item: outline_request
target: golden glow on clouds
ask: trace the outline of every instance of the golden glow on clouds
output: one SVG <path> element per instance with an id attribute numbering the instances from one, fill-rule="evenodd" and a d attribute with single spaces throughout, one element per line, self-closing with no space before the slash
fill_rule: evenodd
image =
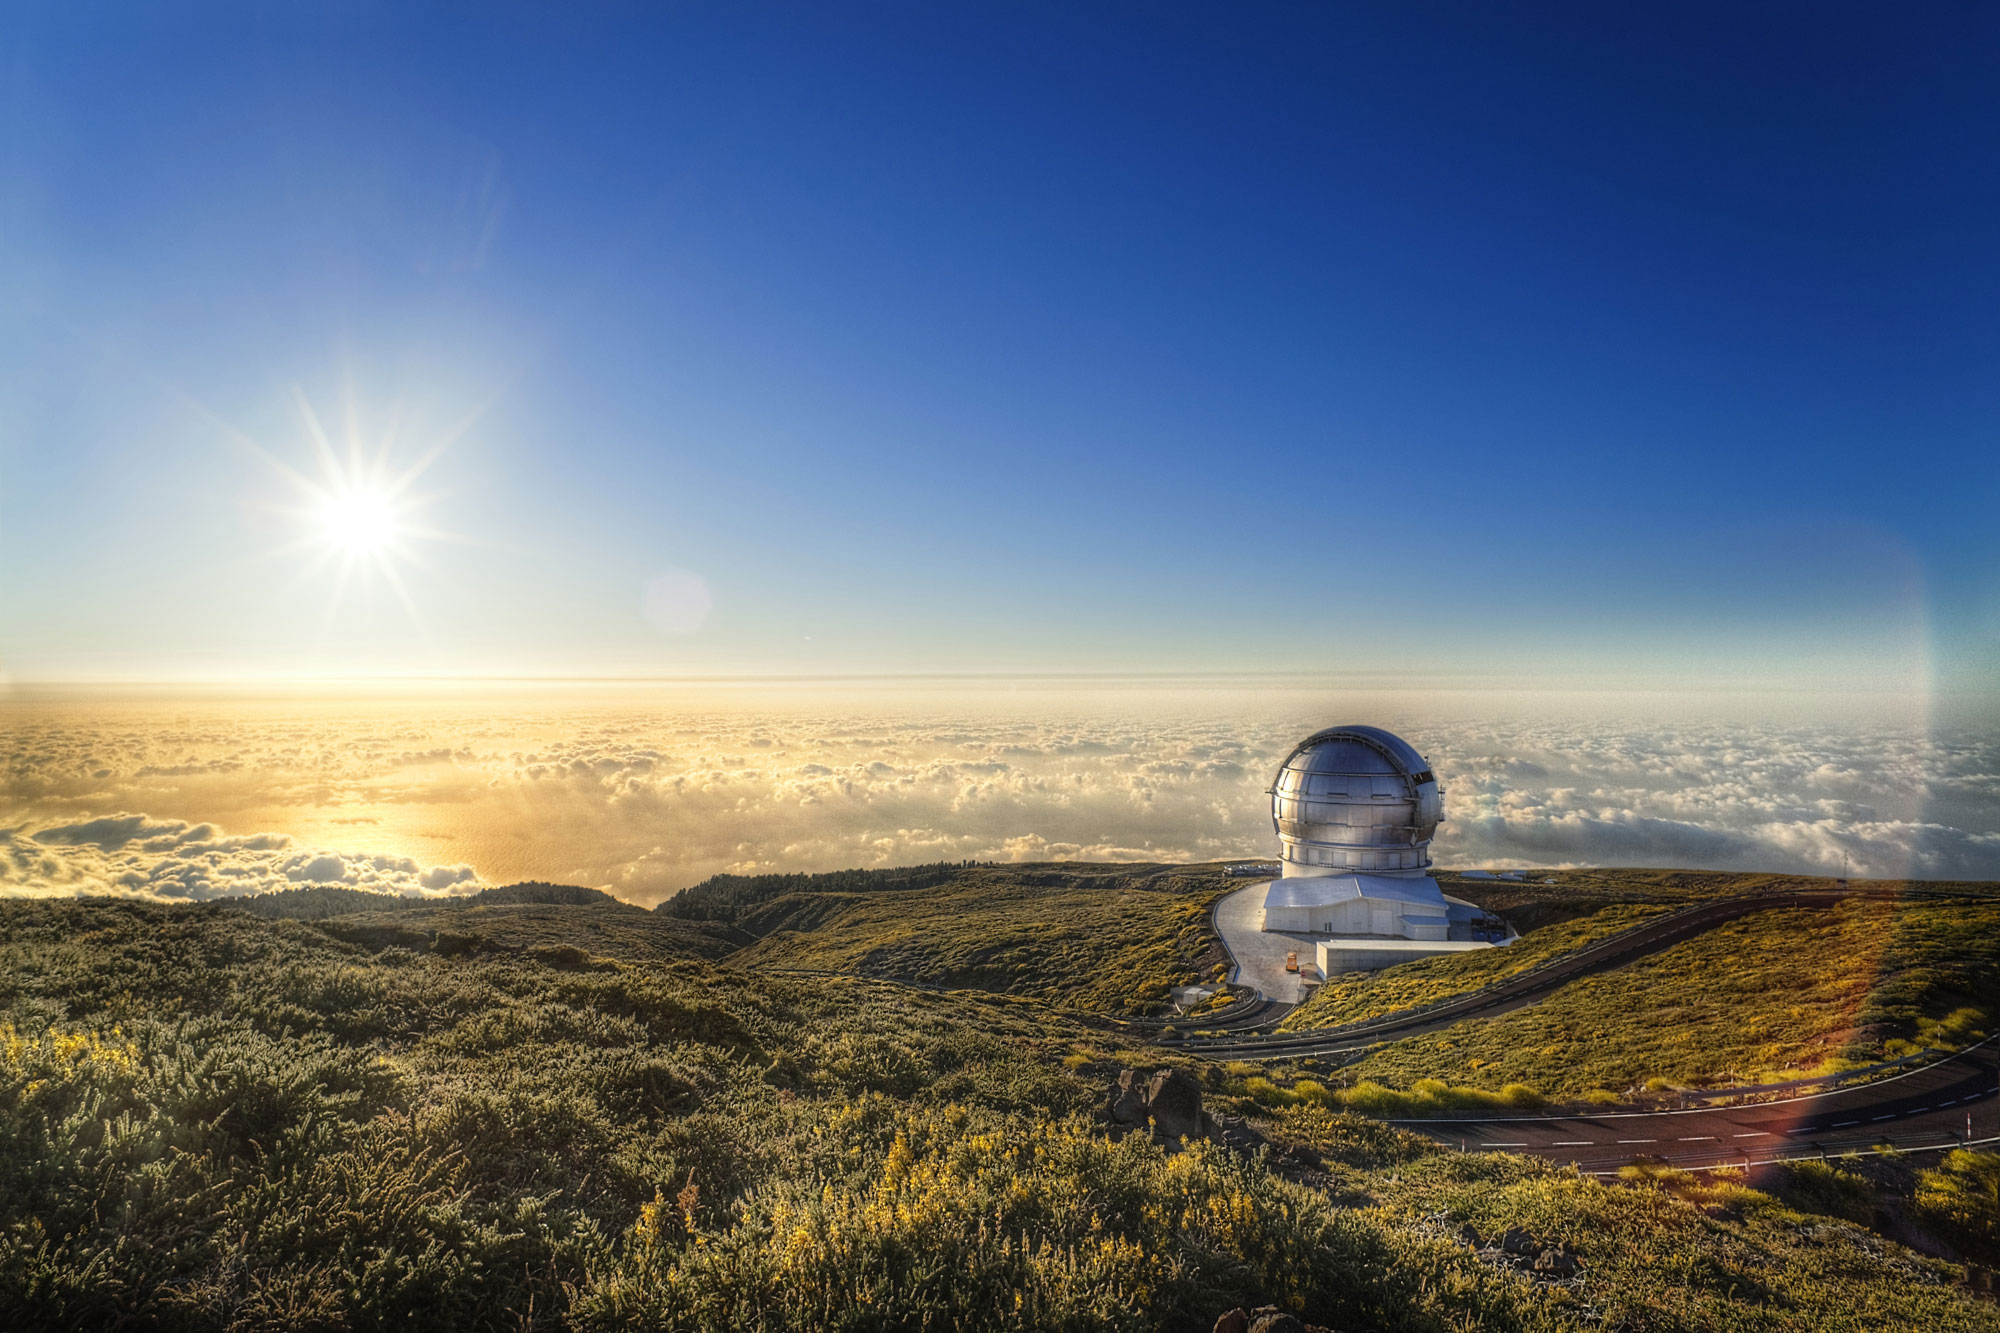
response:
<path id="1" fill-rule="evenodd" d="M 1621 864 L 1971 879 L 2000 877 L 2000 738 L 1989 728 L 1937 736 L 1906 718 L 1825 714 L 1793 697 L 1747 696 L 1722 713 L 1712 700 L 1665 696 L 1177 688 L 1111 680 L 993 685 L 492 687 L 459 684 L 368 692 L 19 694 L 0 703 L 0 893 L 116 892 L 204 898 L 310 883 L 445 893 L 526 878 L 598 885 L 645 904 L 716 872 L 807 871 L 945 860 L 1215 860 L 1269 853 L 1269 773 L 1299 735 L 1335 720 L 1368 719 L 1410 737 L 1447 777 L 1447 818 L 1436 852 L 1446 866 Z"/>

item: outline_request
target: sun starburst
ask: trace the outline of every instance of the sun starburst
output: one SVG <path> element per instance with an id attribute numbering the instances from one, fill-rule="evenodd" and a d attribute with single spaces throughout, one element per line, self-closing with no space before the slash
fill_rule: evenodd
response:
<path id="1" fill-rule="evenodd" d="M 300 415 L 318 463 L 316 476 L 279 464 L 293 485 L 297 501 L 277 508 L 294 527 L 294 538 L 282 548 L 309 556 L 298 577 L 302 580 L 330 572 L 334 578 L 325 617 L 330 624 L 348 591 L 361 579 L 387 584 L 419 629 L 422 623 L 404 577 L 406 567 L 424 565 L 417 548 L 423 542 L 458 540 L 422 521 L 425 502 L 411 486 L 457 435 L 455 431 L 429 445 L 407 468 L 393 465 L 398 433 L 393 424 L 377 438 L 367 439 L 350 409 L 344 450 L 337 450 L 303 394 L 296 396 Z"/>

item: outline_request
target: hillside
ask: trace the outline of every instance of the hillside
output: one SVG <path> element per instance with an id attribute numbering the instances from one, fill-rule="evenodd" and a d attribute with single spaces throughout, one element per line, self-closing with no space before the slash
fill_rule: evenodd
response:
<path id="1" fill-rule="evenodd" d="M 427 911 L 527 904 L 594 906 L 631 913 L 644 911 L 600 890 L 577 886 L 523 881 L 512 885 L 485 888 L 472 894 L 434 897 L 386 894 L 338 886 L 316 885 L 223 900 L 228 906 L 269 918 L 316 920 L 362 912 Z"/>
<path id="2" fill-rule="evenodd" d="M 811 969 L 889 978 L 932 986 L 975 989 L 1022 995 L 1095 1013 L 1152 1014 L 1166 1010 L 1170 988 L 1213 977 L 1222 959 L 1209 928 L 1208 909 L 1232 885 L 1216 868 L 1053 864 L 1000 867 L 930 868 L 920 883 L 877 886 L 852 875 L 787 877 L 780 893 L 745 899 L 729 923 L 757 939 L 731 961 L 742 966 Z"/>
<path id="3" fill-rule="evenodd" d="M 1812 1072 L 1869 1065 L 1929 1046 L 1953 1046 L 1992 1030 L 2000 1020 L 2000 897 L 1992 886 L 1952 885 L 1965 899 L 1854 900 L 1831 907 L 1757 912 L 1616 970 L 1571 981 L 1533 1006 L 1382 1045 L 1342 1075 L 1404 1089 L 1424 1078 L 1489 1089 L 1524 1083 L 1555 1099 L 1622 1093 L 1650 1082 L 1683 1087 L 1780 1080 Z M 1541 911 L 1556 918 L 1506 948 L 1421 960 L 1376 972 L 1334 977 L 1282 1024 L 1288 1032 L 1335 1026 L 1471 992 L 1689 901 L 1688 895 L 1790 888 L 1807 882 L 1789 877 L 1653 872 L 1565 872 L 1554 885 L 1455 885 L 1453 892 L 1483 894 L 1522 917 Z"/>
<path id="4" fill-rule="evenodd" d="M 1207 1329 L 1223 1309 L 1275 1301 L 1340 1330 L 1810 1328 L 1987 1329 L 1995 1313 L 1959 1286 L 1964 1270 L 1877 1235 L 1867 1181 L 1799 1169 L 1750 1181 L 1664 1177 L 1605 1184 L 1505 1153 L 1469 1158 L 1319 1104 L 1264 1110 L 1233 1073 L 1192 1063 L 1217 1112 L 1251 1114 L 1227 1147 L 1117 1136 L 1101 1110 L 1119 1066 L 1160 1067 L 1163 1058 L 1041 1001 L 726 965 L 648 945 L 640 957 L 603 949 L 635 914 L 597 904 L 511 903 L 354 913 L 311 923 L 212 906 L 11 900 L 0 913 L 0 1321 L 15 1327 L 287 1328 Z M 1899 1218 L 1928 1207 L 1978 1255 L 1978 1160 L 1953 1173 L 1907 1171 Z M 1497 1240 L 1524 1234 L 1557 1264 L 1536 1272 Z M 456 922 L 503 947 L 437 947 Z"/>
<path id="5" fill-rule="evenodd" d="M 2000 902 L 1947 903 L 1856 901 L 1828 909 L 1780 910 L 1748 916 L 1620 969 L 1569 983 L 1537 1005 L 1383 1046 L 1343 1073 L 1401 1087 L 1426 1076 L 1488 1089 L 1528 1082 L 1550 1097 L 1574 1098 L 1598 1089 L 1620 1094 L 1652 1079 L 1681 1087 L 1783 1080 L 1811 1072 L 1867 1065 L 1929 1046 L 1952 1047 L 1986 1034 L 2000 1015 Z"/>

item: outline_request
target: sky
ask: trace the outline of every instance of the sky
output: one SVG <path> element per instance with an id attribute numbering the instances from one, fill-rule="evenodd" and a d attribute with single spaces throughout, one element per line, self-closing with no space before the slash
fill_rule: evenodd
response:
<path id="1" fill-rule="evenodd" d="M 2000 394 L 2000 88 L 1991 80 L 2000 11 L 1976 5 L 783 5 L 63 4 L 26 1 L 0 15 L 0 665 L 11 682 L 434 675 L 704 677 L 975 673 L 1280 672 L 1382 687 L 1795 689 L 1940 698 L 1989 694 L 2000 667 L 2000 525 L 1993 521 Z"/>

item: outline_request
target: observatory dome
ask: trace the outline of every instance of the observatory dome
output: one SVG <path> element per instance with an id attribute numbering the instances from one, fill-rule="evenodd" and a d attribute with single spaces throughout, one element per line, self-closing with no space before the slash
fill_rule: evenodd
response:
<path id="1" fill-rule="evenodd" d="M 1386 731 L 1370 726 L 1339 726 L 1317 732 L 1298 744 L 1280 767 L 1270 792 L 1274 825 L 1280 839 L 1284 876 L 1303 877 L 1361 873 L 1378 876 L 1424 876 L 1430 865 L 1429 843 L 1443 817 L 1441 791 L 1428 764 L 1409 743 Z"/>

